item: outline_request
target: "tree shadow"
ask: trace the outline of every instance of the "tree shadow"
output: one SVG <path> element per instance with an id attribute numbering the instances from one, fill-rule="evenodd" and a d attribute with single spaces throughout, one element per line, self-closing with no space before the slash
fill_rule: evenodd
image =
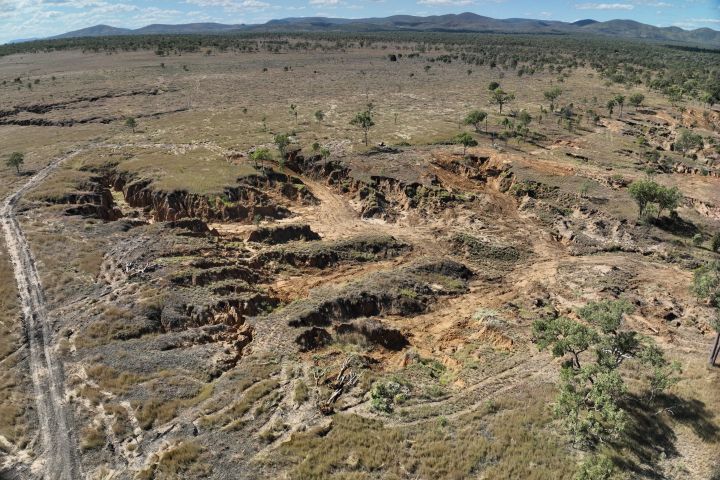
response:
<path id="1" fill-rule="evenodd" d="M 716 443 L 720 441 L 720 427 L 713 422 L 713 413 L 709 411 L 704 403 L 696 399 L 684 399 L 674 395 L 664 394 L 650 401 L 638 396 L 631 396 L 623 406 L 628 414 L 628 422 L 623 440 L 614 443 L 615 450 L 624 453 L 615 456 L 614 460 L 618 468 L 626 472 L 632 472 L 635 478 L 660 479 L 665 478 L 659 466 L 660 459 L 671 458 L 679 455 L 676 445 L 677 437 L 673 430 L 674 423 L 689 426 L 697 436 L 707 443 Z"/>
<path id="2" fill-rule="evenodd" d="M 653 219 L 651 223 L 658 228 L 674 235 L 686 237 L 690 238 L 700 232 L 697 226 L 691 222 L 683 219 L 677 215 L 673 215 L 669 216 L 664 216 L 660 218 Z"/>
<path id="3" fill-rule="evenodd" d="M 592 203 L 598 205 L 605 205 L 609 203 L 609 199 L 604 197 L 598 197 L 588 196 L 587 199 Z"/>

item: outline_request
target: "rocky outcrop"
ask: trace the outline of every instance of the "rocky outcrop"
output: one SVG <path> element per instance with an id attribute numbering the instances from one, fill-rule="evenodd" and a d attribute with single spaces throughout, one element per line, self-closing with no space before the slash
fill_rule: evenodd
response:
<path id="1" fill-rule="evenodd" d="M 305 158 L 298 155 L 296 159 L 296 167 L 304 173 L 315 178 L 323 179 L 343 193 L 354 194 L 360 205 L 360 217 L 365 218 L 380 218 L 393 222 L 403 211 L 412 210 L 439 211 L 449 206 L 474 200 L 473 196 L 453 193 L 444 188 L 437 182 L 424 182 L 407 180 L 388 175 L 370 175 L 356 174 L 353 169 L 341 160 L 325 161 L 318 157 Z M 398 152 L 394 150 L 389 154 Z M 372 152 L 366 156 L 372 156 Z"/>
<path id="2" fill-rule="evenodd" d="M 409 316 L 425 312 L 438 296 L 460 294 L 467 290 L 466 280 L 472 276 L 472 272 L 462 264 L 448 260 L 442 260 L 411 265 L 398 270 L 373 273 L 340 289 L 316 291 L 307 299 L 295 302 L 259 321 L 262 326 L 284 324 L 294 329 L 304 329 L 296 337 L 295 341 L 301 350 L 307 350 L 313 346 L 324 345 L 328 338 L 333 338 L 327 328 L 337 328 L 342 324 L 353 323 L 352 320 L 388 315 Z M 383 330 L 366 328 L 367 336 L 373 337 L 373 330 L 378 334 Z M 388 339 L 388 344 L 396 345 L 396 334 L 392 333 L 393 340 Z"/>
<path id="3" fill-rule="evenodd" d="M 298 267 L 325 268 L 343 262 L 358 262 L 375 261 L 395 257 L 411 250 L 411 246 L 397 240 L 390 236 L 376 235 L 378 236 L 361 236 L 343 240 L 327 242 L 310 242 L 281 247 L 263 251 L 255 260 L 261 264 L 267 264 L 271 262 Z"/>
<path id="4" fill-rule="evenodd" d="M 320 236 L 311 229 L 309 225 L 301 225 L 295 224 L 293 225 L 280 225 L 260 227 L 250 232 L 246 237 L 246 241 L 251 242 L 263 243 L 271 245 L 281 244 L 293 241 L 305 241 L 320 240 Z"/>
<path id="5" fill-rule="evenodd" d="M 118 219 L 122 217 L 122 212 L 115 206 L 111 191 L 108 187 L 103 184 L 102 179 L 98 178 L 92 178 L 83 182 L 77 186 L 77 190 L 69 192 L 60 196 L 40 196 L 41 199 L 54 204 L 66 204 L 71 206 L 64 211 L 68 215 L 78 215 L 86 217 L 93 217 L 109 221 Z"/>
<path id="6" fill-rule="evenodd" d="M 456 234 L 451 238 L 451 243 L 455 251 L 460 253 L 467 258 L 474 261 L 482 263 L 493 263 L 497 262 L 505 264 L 510 263 L 514 263 L 526 256 L 526 253 L 511 245 L 498 245 L 468 234 Z"/>
<path id="7" fill-rule="evenodd" d="M 266 191 L 275 192 L 289 200 L 304 203 L 313 203 L 315 199 L 299 180 L 274 172 L 267 175 L 257 175 L 239 178 L 237 186 L 227 186 L 222 194 L 214 195 L 191 193 L 184 191 L 167 191 L 156 188 L 151 180 L 137 177 L 131 174 L 113 172 L 108 175 L 108 182 L 113 188 L 122 192 L 128 204 L 133 207 L 142 208 L 157 221 L 174 221 L 182 218 L 195 217 L 213 221 L 251 221 L 258 218 L 269 218 L 278 219 L 288 217 L 292 215 L 288 208 L 277 203 Z"/>

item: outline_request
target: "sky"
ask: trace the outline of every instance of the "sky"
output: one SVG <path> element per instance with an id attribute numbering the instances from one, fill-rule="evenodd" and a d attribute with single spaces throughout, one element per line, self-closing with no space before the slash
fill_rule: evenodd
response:
<path id="1" fill-rule="evenodd" d="M 106 24 L 118 27 L 136 28 L 155 23 L 169 23 L 216 22 L 232 24 L 263 23 L 272 19 L 292 17 L 318 16 L 352 18 L 379 17 L 400 14 L 425 15 L 471 12 L 496 18 L 508 18 L 517 17 L 569 21 L 590 18 L 602 21 L 619 18 L 630 19 L 658 26 L 677 26 L 687 29 L 706 27 L 720 30 L 720 0 L 601 0 L 597 1 L 575 0 L 151 0 L 0 0 L 0 43 L 18 39 L 41 38 L 99 24 Z"/>

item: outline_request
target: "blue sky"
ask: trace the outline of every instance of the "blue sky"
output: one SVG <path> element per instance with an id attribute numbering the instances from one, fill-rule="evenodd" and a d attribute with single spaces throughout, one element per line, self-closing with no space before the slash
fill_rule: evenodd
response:
<path id="1" fill-rule="evenodd" d="M 521 17 L 573 21 L 585 18 L 600 20 L 627 18 L 659 26 L 675 25 L 684 28 L 708 27 L 720 30 L 720 0 L 472 0 L 157 0 L 151 1 L 129 0 L 0 0 L 0 43 L 13 39 L 49 36 L 102 23 L 115 26 L 135 28 L 154 23 L 183 23 L 212 21 L 224 23 L 261 23 L 271 19 L 295 16 L 326 16 L 354 18 L 400 14 L 427 15 L 469 11 L 497 18 Z"/>

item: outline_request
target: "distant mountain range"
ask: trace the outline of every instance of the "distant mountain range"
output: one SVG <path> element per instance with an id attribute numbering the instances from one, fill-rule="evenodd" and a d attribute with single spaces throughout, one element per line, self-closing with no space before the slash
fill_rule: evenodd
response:
<path id="1" fill-rule="evenodd" d="M 315 17 L 285 18 L 255 25 L 229 25 L 217 23 L 195 23 L 175 25 L 155 24 L 136 29 L 119 28 L 106 25 L 99 25 L 66 33 L 51 38 L 63 38 L 128 35 L 173 34 L 281 31 L 307 31 L 312 32 L 335 31 L 353 32 L 396 31 L 453 32 L 565 34 L 591 34 L 621 38 L 679 42 L 720 47 L 720 31 L 707 28 L 684 30 L 678 27 L 657 27 L 630 20 L 613 20 L 602 22 L 589 19 L 569 22 L 515 18 L 507 19 L 496 19 L 471 13 L 463 13 L 424 17 L 403 15 L 380 18 L 350 19 Z"/>

